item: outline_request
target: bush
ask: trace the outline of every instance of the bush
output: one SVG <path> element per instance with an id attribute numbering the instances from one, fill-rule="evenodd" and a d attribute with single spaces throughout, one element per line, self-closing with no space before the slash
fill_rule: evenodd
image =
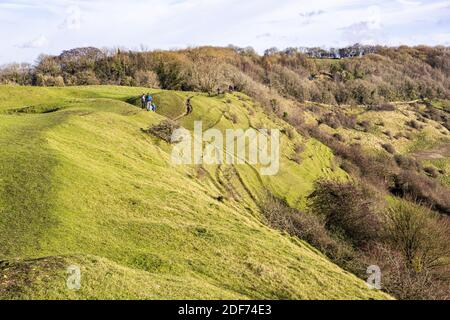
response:
<path id="1" fill-rule="evenodd" d="M 327 113 L 322 116 L 319 120 L 319 125 L 323 123 L 334 129 L 337 129 L 341 127 L 352 129 L 356 126 L 356 116 L 352 115 L 346 115 L 344 112 L 340 111 L 335 111 L 334 113 L 332 112 Z"/>
<path id="2" fill-rule="evenodd" d="M 172 139 L 172 132 L 180 127 L 178 124 L 171 120 L 163 120 L 162 122 L 149 128 L 145 130 L 143 129 L 144 132 L 152 134 L 157 137 L 167 142 L 172 143 L 171 139 Z"/>
<path id="3" fill-rule="evenodd" d="M 313 192 L 308 198 L 311 211 L 321 215 L 323 218 L 327 229 L 336 234 L 341 234 L 354 245 L 361 246 L 378 238 L 381 228 L 381 222 L 378 211 L 384 204 L 373 196 L 373 192 L 365 186 L 361 184 L 354 184 L 350 182 L 342 182 L 330 180 L 320 180 L 315 183 L 315 187 Z"/>
<path id="4" fill-rule="evenodd" d="M 345 142 L 345 141 L 344 137 L 340 134 L 338 133 L 334 133 L 333 135 L 333 139 L 334 137 L 337 141 L 341 142 Z"/>
<path id="5" fill-rule="evenodd" d="M 238 121 L 238 116 L 234 113 L 230 113 L 229 116 L 229 120 L 234 124 L 236 124 Z"/>
<path id="6" fill-rule="evenodd" d="M 284 134 L 291 140 L 294 138 L 294 134 L 295 130 L 290 127 L 286 127 L 286 128 L 281 129 L 281 132 Z"/>
<path id="7" fill-rule="evenodd" d="M 368 254 L 370 263 L 378 265 L 382 271 L 382 282 L 383 290 L 397 298 L 403 300 L 432 300 L 450 299 L 450 287 L 445 275 L 449 271 L 441 270 L 425 270 L 418 272 L 408 267 L 402 254 L 397 250 L 391 247 L 387 244 L 378 244 L 372 248 Z"/>
<path id="8" fill-rule="evenodd" d="M 410 127 L 414 129 L 419 130 L 423 128 L 423 126 L 419 124 L 416 120 L 410 120 L 409 122 L 408 120 L 405 124 Z"/>
<path id="9" fill-rule="evenodd" d="M 387 151 L 387 152 L 391 154 L 395 154 L 396 152 L 394 147 L 390 144 L 383 144 L 381 145 L 383 149 Z"/>
<path id="10" fill-rule="evenodd" d="M 335 117 L 333 113 L 327 113 L 318 120 L 319 125 L 321 124 L 325 124 L 334 129 L 338 129 L 341 125 L 337 118 Z"/>
<path id="11" fill-rule="evenodd" d="M 196 178 L 201 180 L 208 176 L 208 172 L 204 167 L 200 165 L 196 165 L 195 168 L 195 176 Z"/>
<path id="12" fill-rule="evenodd" d="M 296 154 L 299 154 L 303 152 L 305 148 L 305 146 L 303 144 L 297 143 L 294 146 L 294 150 Z"/>
<path id="13" fill-rule="evenodd" d="M 64 79 L 61 77 L 63 76 L 55 76 L 38 74 L 36 76 L 36 84 L 40 86 L 64 86 Z"/>
<path id="14" fill-rule="evenodd" d="M 408 133 L 404 133 L 403 136 L 405 139 L 410 140 L 410 141 L 414 139 L 414 137 L 411 133 L 407 132 Z"/>
<path id="15" fill-rule="evenodd" d="M 449 188 L 442 185 L 430 178 L 426 176 L 410 170 L 403 170 L 394 176 L 394 184 L 391 189 L 391 192 L 396 195 L 409 198 L 416 199 L 430 206 L 434 209 L 446 214 L 450 214 L 450 199 L 448 196 L 450 192 Z"/>
<path id="16" fill-rule="evenodd" d="M 350 161 L 346 160 L 342 160 L 340 164 L 340 168 L 348 173 L 353 176 L 358 176 L 360 175 L 360 171 L 359 168 Z"/>
<path id="17" fill-rule="evenodd" d="M 364 121 L 358 122 L 358 124 L 362 129 L 364 132 L 368 132 L 370 129 L 371 125 L 369 121 L 365 120 Z"/>
<path id="18" fill-rule="evenodd" d="M 439 171 L 434 167 L 425 167 L 424 170 L 424 172 L 428 175 L 433 178 L 437 178 L 439 175 Z"/>
<path id="19" fill-rule="evenodd" d="M 394 159 L 397 165 L 401 168 L 405 170 L 413 170 L 417 171 L 421 170 L 421 165 L 418 161 L 411 157 L 403 156 L 405 155 L 396 154 L 394 157 Z"/>
<path id="20" fill-rule="evenodd" d="M 388 212 L 386 225 L 389 243 L 401 252 L 405 259 L 408 266 L 418 272 L 423 270 L 437 267 L 444 263 L 450 263 L 446 258 L 450 258 L 450 225 L 447 219 L 441 217 L 427 209 L 415 204 L 404 201 L 402 201 L 390 207 Z"/>
<path id="21" fill-rule="evenodd" d="M 401 201 L 390 207 L 386 216 L 385 228 L 386 242 L 388 253 L 383 256 L 388 259 L 388 268 L 383 280 L 389 292 L 402 299 L 446 299 L 450 298 L 449 292 L 450 286 L 447 269 L 450 262 L 450 225 L 448 217 L 443 217 L 421 206 L 405 201 Z"/>
<path id="22" fill-rule="evenodd" d="M 356 255 L 352 248 L 347 244 L 339 240 L 332 237 L 326 229 L 323 220 L 315 214 L 308 214 L 292 208 L 284 201 L 276 197 L 268 192 L 260 207 L 263 215 L 271 227 L 285 232 L 309 243 L 327 256 L 340 266 L 352 271 L 358 270 L 359 263 Z"/>
<path id="23" fill-rule="evenodd" d="M 140 70 L 135 73 L 134 77 L 138 86 L 153 88 L 160 88 L 160 85 L 158 77 L 156 73 L 152 71 L 148 71 Z"/>
<path id="24" fill-rule="evenodd" d="M 301 156 L 299 154 L 295 154 L 291 156 L 290 159 L 292 161 L 293 161 L 298 164 L 301 164 L 302 160 L 303 160 Z"/>

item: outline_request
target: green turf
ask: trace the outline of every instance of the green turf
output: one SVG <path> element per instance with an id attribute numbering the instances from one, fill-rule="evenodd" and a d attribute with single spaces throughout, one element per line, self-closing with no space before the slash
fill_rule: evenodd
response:
<path id="1" fill-rule="evenodd" d="M 258 168 L 246 164 L 238 166 L 205 166 L 206 175 L 199 175 L 197 166 L 174 166 L 170 160 L 170 145 L 140 130 L 169 117 L 177 117 L 185 99 L 192 96 L 193 112 L 178 121 L 189 129 L 195 119 L 203 119 L 207 126 L 221 129 L 262 125 L 278 128 L 287 125 L 278 121 L 269 119 L 249 101 L 245 101 L 256 110 L 252 116 L 237 95 L 210 97 L 199 94 L 153 91 L 160 105 L 157 114 L 141 110 L 133 104 L 145 88 L 102 86 L 59 88 L 37 88 L 0 86 L 0 262 L 0 299 L 97 299 L 101 298 L 176 299 L 248 299 L 353 299 L 390 298 L 383 293 L 369 290 L 363 281 L 337 267 L 307 244 L 267 227 L 263 222 L 255 201 L 266 187 L 285 197 L 292 205 L 301 207 L 315 179 L 324 175 L 346 177 L 343 172 L 331 168 L 332 152 L 316 140 L 307 140 L 299 136 L 282 137 L 282 165 L 278 176 L 264 178 L 259 175 Z M 77 291 L 66 288 L 66 267 L 77 264 L 81 269 L 81 289 Z M 289 160 L 296 142 L 306 145 L 300 165 Z M 32 112 L 12 112 L 25 107 L 33 107 Z M 236 121 L 231 120 L 230 113 L 236 114 Z"/>

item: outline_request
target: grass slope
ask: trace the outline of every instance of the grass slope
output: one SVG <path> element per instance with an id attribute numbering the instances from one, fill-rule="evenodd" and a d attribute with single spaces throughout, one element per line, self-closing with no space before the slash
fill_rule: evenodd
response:
<path id="1" fill-rule="evenodd" d="M 139 103 L 137 96 L 149 89 L 104 86 L 58 88 L 34 88 L 1 86 L 0 92 L 0 299 L 97 299 L 102 298 L 175 299 L 247 299 L 353 299 L 390 298 L 381 292 L 368 290 L 364 282 L 336 266 L 307 244 L 267 227 L 263 222 L 255 202 L 266 187 L 285 196 L 292 205 L 301 206 L 315 179 L 321 176 L 346 177 L 343 172 L 331 169 L 332 153 L 317 141 L 283 135 L 281 168 L 279 176 L 261 177 L 253 166 L 206 166 L 202 175 L 197 167 L 172 165 L 170 159 L 170 145 L 139 130 L 169 117 L 178 117 L 182 108 L 181 100 L 192 96 L 193 112 L 179 120 L 188 129 L 197 118 L 216 128 L 260 126 L 281 127 L 287 124 L 271 122 L 247 97 L 240 95 L 209 97 L 199 94 L 152 90 L 158 100 L 160 114 L 145 112 L 133 105 Z M 76 291 L 66 288 L 66 268 L 71 265 L 81 266 L 81 289 Z M 300 165 L 289 160 L 295 142 L 306 145 Z M 230 113 L 235 113 L 237 120 L 231 121 Z"/>

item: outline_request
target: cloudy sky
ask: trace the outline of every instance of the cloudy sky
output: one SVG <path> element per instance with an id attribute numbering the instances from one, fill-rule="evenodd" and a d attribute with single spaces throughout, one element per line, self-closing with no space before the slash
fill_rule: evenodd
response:
<path id="1" fill-rule="evenodd" d="M 343 46 L 357 42 L 364 43 L 393 45 L 406 44 L 450 45 L 450 0 L 277 0 L 70 0 L 0 0 L 0 64 L 16 61 L 33 62 L 40 53 L 58 54 L 63 50 L 81 46 L 114 47 L 118 46 L 133 49 L 168 49 L 209 44 L 223 46 L 230 44 L 241 46 L 252 46 L 260 52 L 269 47 L 281 48 L 303 46 Z"/>

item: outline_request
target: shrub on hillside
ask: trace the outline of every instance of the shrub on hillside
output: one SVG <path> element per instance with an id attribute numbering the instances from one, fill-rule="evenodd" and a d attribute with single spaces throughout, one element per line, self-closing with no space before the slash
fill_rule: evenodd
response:
<path id="1" fill-rule="evenodd" d="M 371 247 L 368 253 L 366 254 L 368 263 L 375 264 L 379 266 L 382 271 L 382 289 L 398 299 L 403 300 L 433 300 L 450 299 L 450 286 L 446 276 L 447 272 L 444 267 L 440 270 L 423 270 L 419 272 L 408 266 L 402 253 L 388 245 L 380 243 Z"/>
<path id="2" fill-rule="evenodd" d="M 318 120 L 319 125 L 321 124 L 325 124 L 334 129 L 338 129 L 341 125 L 339 121 L 334 115 L 333 113 L 328 113 L 324 115 Z"/>
<path id="3" fill-rule="evenodd" d="M 296 143 L 294 146 L 294 152 L 298 154 L 302 153 L 304 151 L 305 147 L 305 145 L 300 143 Z"/>
<path id="4" fill-rule="evenodd" d="M 284 134 L 291 140 L 295 137 L 294 136 L 295 130 L 290 127 L 285 127 L 287 128 L 282 128 L 280 132 Z"/>
<path id="5" fill-rule="evenodd" d="M 333 136 L 337 141 L 341 142 L 345 142 L 345 139 L 342 135 L 338 133 L 334 133 Z"/>
<path id="6" fill-rule="evenodd" d="M 424 175 L 411 170 L 403 170 L 394 176 L 394 184 L 390 190 L 395 194 L 404 197 L 409 197 L 420 201 L 443 213 L 450 214 L 450 199 L 448 196 L 450 192 L 449 188 L 440 184 L 440 183 Z"/>
<path id="7" fill-rule="evenodd" d="M 394 155 L 394 159 L 397 165 L 401 168 L 405 170 L 411 170 L 420 171 L 422 166 L 421 165 L 418 161 L 414 159 L 414 158 L 399 154 Z"/>
<path id="8" fill-rule="evenodd" d="M 326 113 L 318 120 L 320 125 L 321 124 L 323 123 L 334 129 L 337 129 L 341 127 L 352 129 L 356 126 L 356 116 L 352 115 L 348 115 L 343 112 L 338 110 L 338 111 Z"/>
<path id="9" fill-rule="evenodd" d="M 360 269 L 360 263 L 357 259 L 357 257 L 351 246 L 332 236 L 325 227 L 324 222 L 320 217 L 313 213 L 308 214 L 292 208 L 284 201 L 276 197 L 268 192 L 261 204 L 261 210 L 267 222 L 271 227 L 285 232 L 300 239 L 304 240 L 312 245 L 339 265 L 353 272 Z"/>
<path id="10" fill-rule="evenodd" d="M 443 263 L 450 263 L 447 258 L 450 258 L 450 226 L 448 218 L 442 217 L 426 208 L 420 206 L 406 201 L 402 201 L 389 208 L 387 216 L 386 226 L 388 239 L 391 245 L 400 251 L 405 259 L 408 267 L 413 268 L 417 271 L 438 267 Z"/>
<path id="11" fill-rule="evenodd" d="M 32 72 L 33 70 L 31 65 L 26 63 L 20 63 L 22 64 L 15 63 L 11 63 L 0 67 L 0 84 L 11 84 L 28 85 L 32 85 Z"/>
<path id="12" fill-rule="evenodd" d="M 450 280 L 447 275 L 450 262 L 450 222 L 448 217 L 443 217 L 425 208 L 410 202 L 402 201 L 391 206 L 386 216 L 385 227 L 385 242 L 384 253 L 379 262 L 386 265 L 383 279 L 386 289 L 400 299 L 449 299 Z"/>
<path id="13" fill-rule="evenodd" d="M 171 120 L 163 120 L 163 121 L 156 125 L 152 126 L 146 130 L 142 129 L 143 132 L 149 133 L 169 143 L 172 143 L 172 135 L 173 131 L 179 128 L 180 126 L 175 122 Z"/>
<path id="14" fill-rule="evenodd" d="M 331 180 L 318 180 L 315 184 L 314 190 L 308 198 L 309 202 L 309 207 L 311 211 L 322 216 L 324 220 L 326 228 L 334 233 L 341 234 L 349 241 L 357 246 L 361 246 L 378 238 L 381 228 L 381 222 L 379 214 L 379 210 L 383 205 L 382 201 L 373 196 L 373 192 L 363 185 L 350 182 L 343 182 Z"/>
<path id="15" fill-rule="evenodd" d="M 35 80 L 37 85 L 42 86 L 64 86 L 64 79 L 61 77 L 63 76 L 53 76 L 49 75 L 37 74 Z"/>
<path id="16" fill-rule="evenodd" d="M 434 167 L 428 166 L 430 167 L 424 167 L 424 172 L 428 175 L 433 178 L 437 178 L 439 175 L 439 170 Z"/>
<path id="17" fill-rule="evenodd" d="M 414 129 L 419 130 L 423 128 L 423 126 L 419 124 L 416 120 L 410 120 L 405 123 L 405 124 L 410 127 Z"/>
<path id="18" fill-rule="evenodd" d="M 381 145 L 384 150 L 391 154 L 395 154 L 396 152 L 395 148 L 390 144 L 383 144 Z"/>
<path id="19" fill-rule="evenodd" d="M 360 175 L 360 171 L 359 168 L 350 161 L 343 159 L 342 159 L 340 163 L 340 168 L 352 176 L 358 176 Z"/>
<path id="20" fill-rule="evenodd" d="M 138 86 L 146 87 L 151 88 L 159 88 L 160 86 L 159 80 L 157 74 L 152 71 L 148 71 L 140 70 L 135 73 L 134 77 Z"/>
<path id="21" fill-rule="evenodd" d="M 229 120 L 234 124 L 236 124 L 238 121 L 238 117 L 236 113 L 230 113 L 229 116 Z"/>
<path id="22" fill-rule="evenodd" d="M 370 130 L 371 126 L 371 125 L 370 121 L 366 120 L 362 120 L 364 121 L 361 121 L 357 123 L 362 129 L 362 131 L 367 132 Z"/>
<path id="23" fill-rule="evenodd" d="M 290 157 L 291 162 L 292 161 L 293 161 L 298 164 L 301 164 L 302 160 L 303 160 L 301 156 L 302 155 L 300 155 L 296 153 L 294 154 Z"/>

